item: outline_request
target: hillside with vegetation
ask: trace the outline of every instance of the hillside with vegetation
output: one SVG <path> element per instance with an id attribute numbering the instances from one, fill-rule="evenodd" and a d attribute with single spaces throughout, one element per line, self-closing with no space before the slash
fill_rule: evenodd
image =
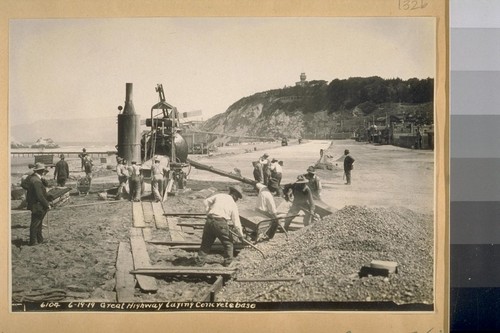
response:
<path id="1" fill-rule="evenodd" d="M 377 122 L 411 122 L 417 125 L 433 124 L 433 104 L 434 80 L 430 78 L 424 79 L 383 79 L 379 77 L 370 77 L 366 78 L 354 77 L 349 79 L 326 81 L 305 81 L 304 84 L 261 92 L 240 99 L 230 106 L 225 113 L 214 116 L 201 125 L 204 131 L 262 137 L 277 137 L 329 139 L 339 133 L 351 133 L 361 127 Z"/>

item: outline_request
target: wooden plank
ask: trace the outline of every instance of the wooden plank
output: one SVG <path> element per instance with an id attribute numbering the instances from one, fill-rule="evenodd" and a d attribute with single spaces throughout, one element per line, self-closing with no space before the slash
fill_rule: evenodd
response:
<path id="1" fill-rule="evenodd" d="M 155 220 L 156 227 L 159 229 L 168 229 L 168 225 L 166 217 L 165 218 L 163 208 L 161 204 L 162 203 L 156 202 L 152 204 L 153 212 Z"/>
<path id="2" fill-rule="evenodd" d="M 140 228 L 130 228 L 130 236 L 132 237 L 136 236 L 137 237 L 142 237 L 142 229 Z"/>
<path id="3" fill-rule="evenodd" d="M 144 218 L 144 222 L 147 224 L 154 224 L 155 222 L 153 210 L 152 205 L 152 203 L 150 202 L 143 201 L 142 204 Z"/>
<path id="4" fill-rule="evenodd" d="M 224 280 L 223 277 L 224 276 L 219 276 L 211 287 L 208 291 L 206 295 L 202 300 L 202 301 L 209 302 L 215 302 L 216 298 L 216 293 L 220 291 L 222 289 Z"/>
<path id="5" fill-rule="evenodd" d="M 151 228 L 142 228 L 143 237 L 145 241 L 151 240 L 153 237 Z"/>
<path id="6" fill-rule="evenodd" d="M 141 267 L 147 267 L 151 266 L 150 260 L 147 251 L 146 245 L 143 238 L 138 236 L 132 236 L 130 239 L 131 245 L 134 264 L 134 269 Z M 140 287 L 143 291 L 150 292 L 157 292 L 158 288 L 155 277 L 140 275 L 136 275 L 136 278 Z"/>
<path id="7" fill-rule="evenodd" d="M 180 275 L 189 276 L 210 276 L 219 275 L 228 276 L 233 275 L 236 271 L 235 269 L 223 268 L 211 268 L 189 267 L 158 267 L 140 268 L 132 270 L 130 273 L 138 275 L 169 276 L 176 276 Z"/>
<path id="8" fill-rule="evenodd" d="M 116 290 L 117 302 L 134 302 L 134 294 L 136 282 L 134 276 L 135 275 L 130 274 L 130 270 L 133 269 L 133 260 L 131 251 L 130 244 L 126 242 L 119 242 L 118 253 L 116 264 L 116 284 L 115 288 Z"/>
<path id="9" fill-rule="evenodd" d="M 143 211 L 141 202 L 133 202 L 132 208 L 133 212 L 133 221 L 134 227 L 139 228 L 145 228 L 146 226 L 144 220 Z"/>
<path id="10" fill-rule="evenodd" d="M 167 219 L 168 228 L 170 233 L 171 239 L 172 241 L 177 242 L 181 242 L 185 241 L 185 238 L 182 231 L 181 227 L 177 225 L 178 221 L 178 217 L 169 216 Z"/>
<path id="11" fill-rule="evenodd" d="M 269 282 L 288 281 L 296 281 L 300 278 L 298 277 L 278 277 L 276 278 L 245 278 L 247 279 L 242 278 L 240 279 L 238 278 L 232 281 L 236 282 L 250 282 L 248 283 L 255 282 Z"/>
<path id="12" fill-rule="evenodd" d="M 183 233 L 190 234 L 194 234 L 195 232 L 193 227 L 191 226 L 182 226 L 181 228 Z"/>
<path id="13" fill-rule="evenodd" d="M 173 245 L 175 246 L 170 246 L 170 249 L 181 249 L 187 251 L 197 251 L 200 249 L 200 245 Z M 212 245 L 211 250 L 211 252 L 220 252 L 224 250 L 223 246 L 220 244 L 216 244 L 218 245 Z M 233 247 L 234 251 L 239 251 L 247 246 L 240 244 L 234 244 Z M 152 242 L 148 242 L 152 244 L 163 245 L 161 242 L 150 241 Z"/>

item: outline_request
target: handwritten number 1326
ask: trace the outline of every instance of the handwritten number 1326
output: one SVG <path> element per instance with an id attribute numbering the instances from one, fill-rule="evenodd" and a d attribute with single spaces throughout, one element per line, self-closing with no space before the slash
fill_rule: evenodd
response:
<path id="1" fill-rule="evenodd" d="M 425 0 L 399 0 L 399 8 L 402 10 L 412 10 L 421 9 L 425 8 L 428 4 Z"/>

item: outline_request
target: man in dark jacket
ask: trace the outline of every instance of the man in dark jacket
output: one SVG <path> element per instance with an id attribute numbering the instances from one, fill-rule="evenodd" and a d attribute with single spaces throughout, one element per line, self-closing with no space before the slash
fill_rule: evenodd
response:
<path id="1" fill-rule="evenodd" d="M 345 154 L 344 163 L 344 170 L 346 178 L 346 185 L 350 185 L 351 183 L 351 171 L 353 168 L 353 164 L 355 160 L 348 154 L 350 153 L 348 149 L 346 149 L 344 153 Z"/>
<path id="2" fill-rule="evenodd" d="M 319 200 L 322 188 L 322 185 L 321 180 L 316 174 L 316 172 L 314 166 L 310 166 L 309 168 L 308 166 L 307 172 L 304 176 L 305 179 L 308 180 L 308 185 L 312 192 L 314 199 Z"/>
<path id="3" fill-rule="evenodd" d="M 313 197 L 312 192 L 308 186 L 308 181 L 303 175 L 299 175 L 295 183 L 286 185 L 284 189 L 285 198 L 288 202 L 293 195 L 293 199 L 292 204 L 287 214 L 287 215 L 291 217 L 285 219 L 284 229 L 288 231 L 289 227 L 294 216 L 298 214 L 301 210 L 305 213 L 303 221 L 304 226 L 308 226 L 310 222 L 314 215 L 315 206 Z"/>
<path id="4" fill-rule="evenodd" d="M 64 154 L 60 154 L 60 161 L 56 163 L 54 174 L 54 179 L 57 179 L 57 182 L 58 186 L 64 187 L 67 179 L 68 179 L 69 175 L 69 168 L 68 164 L 65 160 L 65 158 Z"/>
<path id="5" fill-rule="evenodd" d="M 46 189 L 42 182 L 42 178 L 48 171 L 46 167 L 43 163 L 36 163 L 36 164 L 33 170 L 34 172 L 30 179 L 30 182 L 27 194 L 27 207 L 31 212 L 30 238 L 29 245 L 31 246 L 43 243 L 42 228 L 42 222 L 47 212 L 51 208 L 47 196 Z"/>

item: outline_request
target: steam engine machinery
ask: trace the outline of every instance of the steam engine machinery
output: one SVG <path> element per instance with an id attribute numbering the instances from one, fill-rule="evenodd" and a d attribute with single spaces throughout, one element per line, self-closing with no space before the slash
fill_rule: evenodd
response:
<path id="1" fill-rule="evenodd" d="M 170 170 L 167 185 L 167 192 L 175 192 L 176 189 L 181 189 L 185 188 L 187 176 L 184 170 L 190 166 L 187 162 L 188 150 L 187 143 L 180 133 L 180 126 L 179 115 L 177 109 L 165 101 L 165 97 L 162 85 L 158 84 L 155 91 L 159 93 L 160 101 L 151 107 L 150 117 L 145 120 L 145 125 L 151 129 L 141 132 L 140 126 L 141 124 L 140 115 L 136 114 L 132 99 L 133 91 L 133 83 L 126 83 L 126 97 L 124 107 L 120 106 L 117 108 L 120 112 L 118 116 L 118 145 L 117 143 L 118 156 L 123 158 L 130 162 L 135 161 L 143 166 L 142 173 L 145 181 L 151 181 L 151 169 L 144 166 L 148 165 L 151 166 L 155 157 L 168 157 L 170 164 Z"/>

